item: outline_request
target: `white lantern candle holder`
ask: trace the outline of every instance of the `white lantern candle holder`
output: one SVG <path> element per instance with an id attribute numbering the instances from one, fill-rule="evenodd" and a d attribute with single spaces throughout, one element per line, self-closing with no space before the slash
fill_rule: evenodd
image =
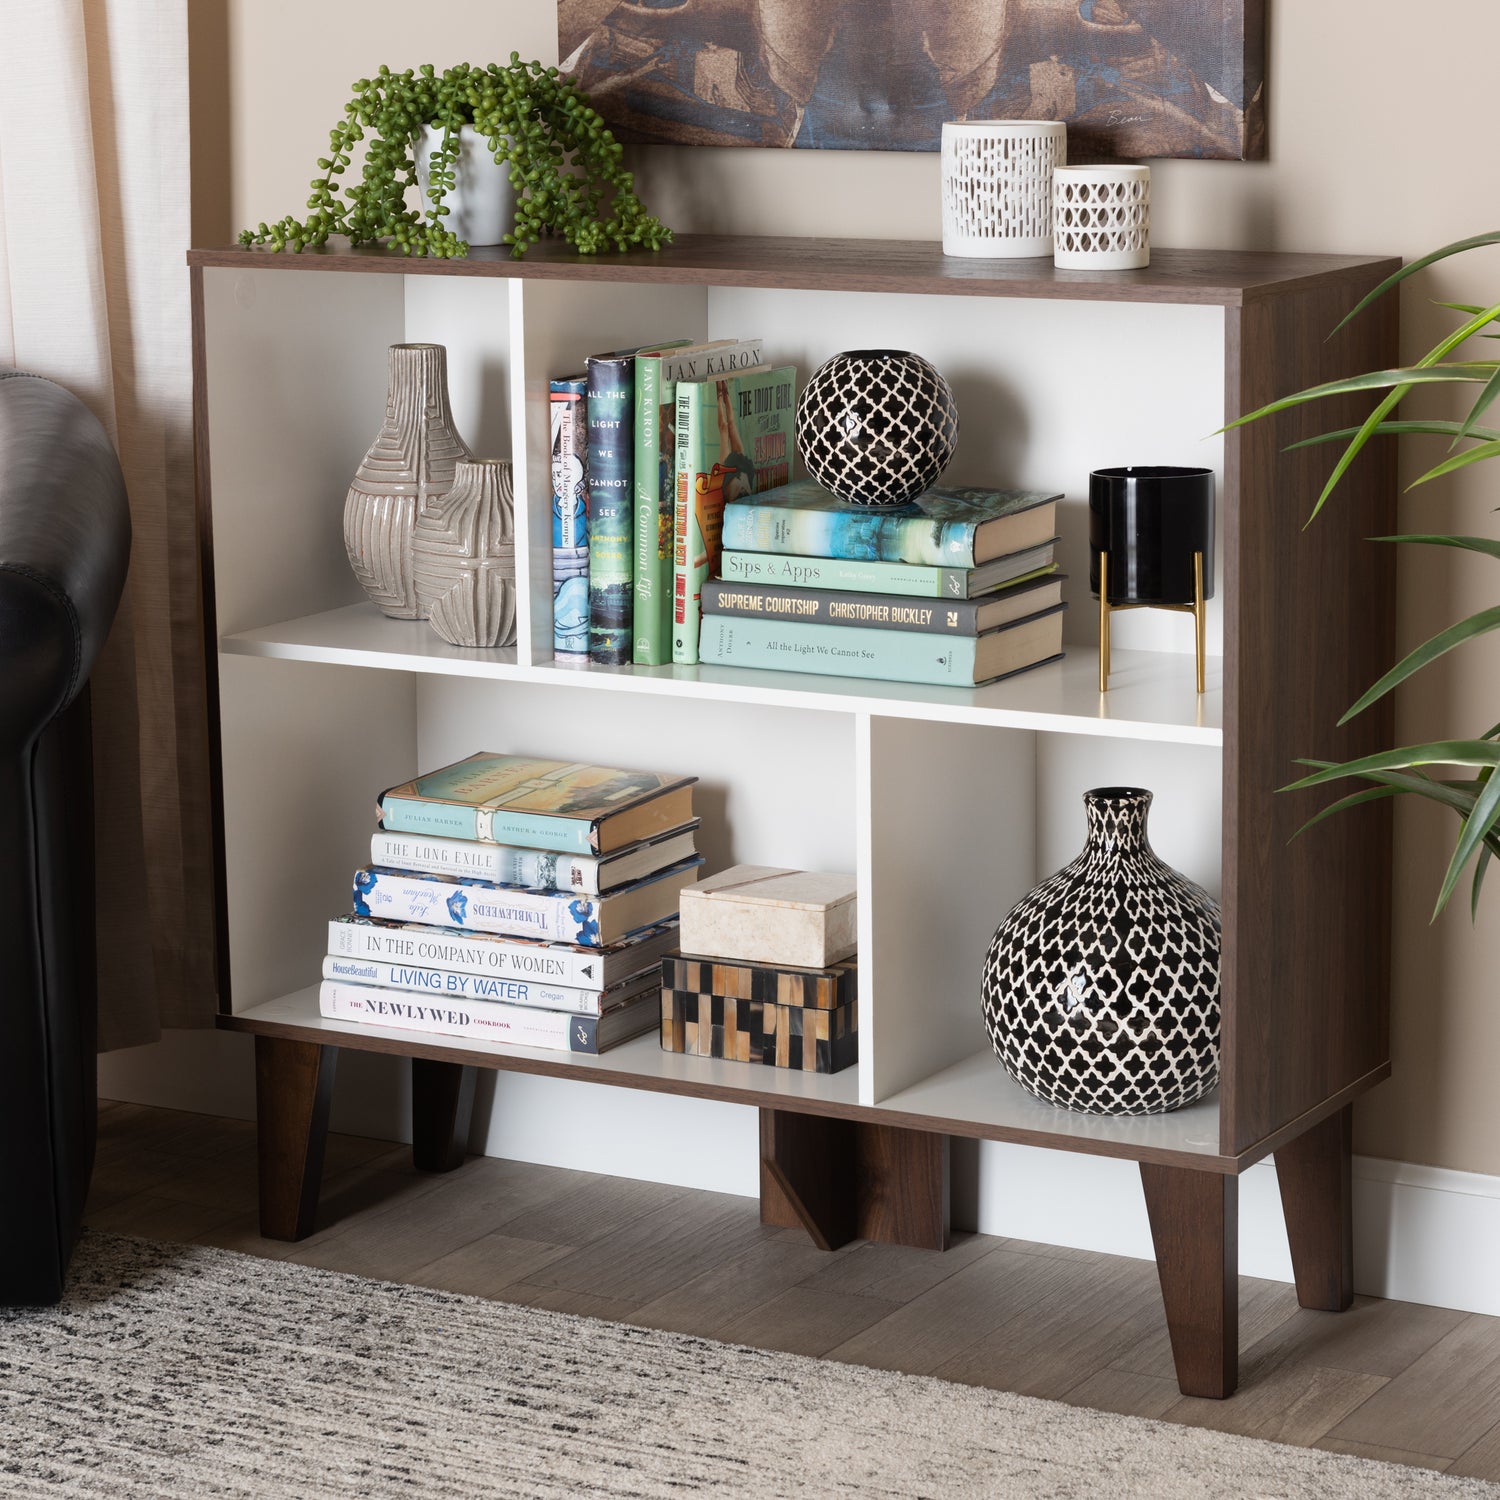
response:
<path id="1" fill-rule="evenodd" d="M 1082 167 L 1058 167 L 1053 176 L 1054 264 L 1061 269 L 1133 269 L 1147 267 L 1150 257 L 1150 168 L 1142 165 L 1103 165 Z"/>
<path id="2" fill-rule="evenodd" d="M 966 121 L 943 123 L 941 137 L 943 241 L 944 254 L 975 257 L 1030 257 L 1051 255 L 1053 248 L 1053 211 L 1052 184 L 1054 169 L 1066 161 L 1066 128 L 1063 123 L 1036 121 Z"/>

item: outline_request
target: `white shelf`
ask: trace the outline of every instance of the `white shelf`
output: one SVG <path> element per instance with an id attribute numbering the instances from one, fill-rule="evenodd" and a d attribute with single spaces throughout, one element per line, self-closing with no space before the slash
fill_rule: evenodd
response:
<path id="1" fill-rule="evenodd" d="M 952 1133 L 988 1136 L 1003 1132 L 1029 1137 L 1052 1136 L 1055 1141 L 1035 1143 L 1099 1154 L 1138 1158 L 1159 1153 L 1219 1156 L 1219 1107 L 1217 1090 L 1193 1106 L 1160 1116 L 1102 1116 L 1077 1113 L 1046 1104 L 1027 1093 L 1007 1075 L 991 1049 L 979 1051 L 911 1086 L 879 1101 L 877 1109 L 952 1125 Z"/>
<path id="2" fill-rule="evenodd" d="M 803 1103 L 818 1102 L 836 1110 L 858 1106 L 858 1069 L 853 1066 L 831 1075 L 690 1056 L 662 1050 L 657 1029 L 596 1055 L 526 1047 L 325 1018 L 319 1012 L 316 985 L 237 1012 L 229 1023 L 246 1030 L 269 1030 L 292 1027 L 324 1034 L 329 1044 L 340 1045 L 347 1038 L 374 1044 L 374 1050 L 392 1050 L 383 1044 L 397 1044 L 403 1051 L 429 1047 L 494 1059 L 519 1071 L 550 1073 L 592 1081 L 712 1097 L 746 1093 L 765 1095 L 770 1106 L 779 1098 Z"/>
<path id="3" fill-rule="evenodd" d="M 1108 695 L 1097 692 L 1098 656 L 1092 648 L 1070 647 L 1065 660 L 980 689 L 945 688 L 713 666 L 679 667 L 523 666 L 514 649 L 478 650 L 448 646 L 424 621 L 391 621 L 365 602 L 224 637 L 220 647 L 227 654 L 609 690 L 793 708 L 872 713 L 885 716 L 1207 746 L 1222 746 L 1222 661 L 1210 658 L 1207 673 L 1208 690 L 1201 698 L 1194 690 L 1192 657 L 1186 654 L 1116 650 Z"/>
<path id="4" fill-rule="evenodd" d="M 893 1124 L 1129 1159 L 1202 1160 L 1205 1167 L 1219 1166 L 1219 1116 L 1217 1092 L 1192 1107 L 1162 1116 L 1112 1117 L 1079 1114 L 1052 1107 L 1025 1093 L 1004 1071 L 990 1050 L 979 1051 L 870 1107 L 860 1105 L 858 1067 L 828 1075 L 665 1052 L 654 1030 L 597 1056 L 508 1045 L 330 1019 L 320 1015 L 316 985 L 243 1010 L 221 1023 L 239 1029 L 285 1035 L 290 1027 L 300 1039 L 381 1051 L 439 1050 L 448 1060 L 487 1059 L 482 1065 L 772 1108 L 783 1107 L 869 1119 L 888 1113 Z"/>

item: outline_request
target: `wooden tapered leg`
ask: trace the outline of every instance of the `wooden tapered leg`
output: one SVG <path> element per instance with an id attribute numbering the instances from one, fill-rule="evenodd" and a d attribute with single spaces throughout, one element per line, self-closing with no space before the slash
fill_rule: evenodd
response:
<path id="1" fill-rule="evenodd" d="M 1334 1311 L 1346 1310 L 1353 1301 L 1352 1156 L 1352 1107 L 1348 1105 L 1273 1154 L 1288 1232 L 1299 1303 L 1303 1308 Z"/>
<path id="2" fill-rule="evenodd" d="M 1233 1393 L 1237 1382 L 1238 1179 L 1223 1174 L 1142 1163 L 1140 1168 L 1179 1387 L 1184 1395 L 1223 1398 Z"/>
<path id="3" fill-rule="evenodd" d="M 419 1172 L 446 1173 L 463 1165 L 466 1156 L 478 1071 L 477 1067 L 418 1058 L 412 1058 L 412 1103 L 413 1165 Z"/>
<path id="4" fill-rule="evenodd" d="M 298 1241 L 313 1231 L 322 1172 L 338 1048 L 259 1035 L 255 1036 L 260 1233 L 268 1239 Z"/>
<path id="5" fill-rule="evenodd" d="M 949 1137 L 942 1134 L 869 1124 L 857 1126 L 857 1184 L 858 1234 L 863 1239 L 942 1251 L 949 1243 Z"/>
<path id="6" fill-rule="evenodd" d="M 941 1250 L 949 1240 L 949 1144 L 947 1136 L 763 1108 L 761 1112 L 761 1222 L 805 1229 L 819 1248 L 833 1250 L 855 1238 Z"/>
<path id="7" fill-rule="evenodd" d="M 806 1230 L 818 1248 L 833 1251 L 857 1236 L 854 1122 L 762 1108 L 760 1112 L 761 1221 Z"/>

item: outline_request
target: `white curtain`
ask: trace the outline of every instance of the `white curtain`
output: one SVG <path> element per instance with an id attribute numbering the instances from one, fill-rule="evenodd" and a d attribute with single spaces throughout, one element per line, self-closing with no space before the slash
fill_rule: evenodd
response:
<path id="1" fill-rule="evenodd" d="M 187 0 L 0 0 L 0 362 L 50 377 L 79 395 L 103 422 L 121 456 L 135 530 L 130 575 L 120 617 L 93 679 L 99 877 L 100 1038 L 105 1049 L 152 1041 L 164 1025 L 206 1024 L 213 1013 L 213 930 L 206 718 L 193 495 L 189 284 L 183 258 L 190 239 Z"/>

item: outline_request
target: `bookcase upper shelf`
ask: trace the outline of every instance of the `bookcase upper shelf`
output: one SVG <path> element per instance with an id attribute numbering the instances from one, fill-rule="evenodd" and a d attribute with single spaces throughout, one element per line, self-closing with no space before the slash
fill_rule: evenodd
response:
<path id="1" fill-rule="evenodd" d="M 661 250 L 585 258 L 553 242 L 535 245 L 523 260 L 515 260 L 504 247 L 475 247 L 466 258 L 449 260 L 408 257 L 383 245 L 350 246 L 341 240 L 298 254 L 234 245 L 190 250 L 190 266 L 608 282 L 692 284 L 727 287 L 1044 298 L 1068 300 L 1243 306 L 1291 290 L 1344 283 L 1368 286 L 1373 270 L 1383 275 L 1398 268 L 1399 260 L 1365 256 L 1268 252 L 1153 249 L 1149 268 L 1126 271 L 1063 271 L 1044 258 L 1009 260 L 946 257 L 939 242 L 711 235 L 683 235 Z"/>

